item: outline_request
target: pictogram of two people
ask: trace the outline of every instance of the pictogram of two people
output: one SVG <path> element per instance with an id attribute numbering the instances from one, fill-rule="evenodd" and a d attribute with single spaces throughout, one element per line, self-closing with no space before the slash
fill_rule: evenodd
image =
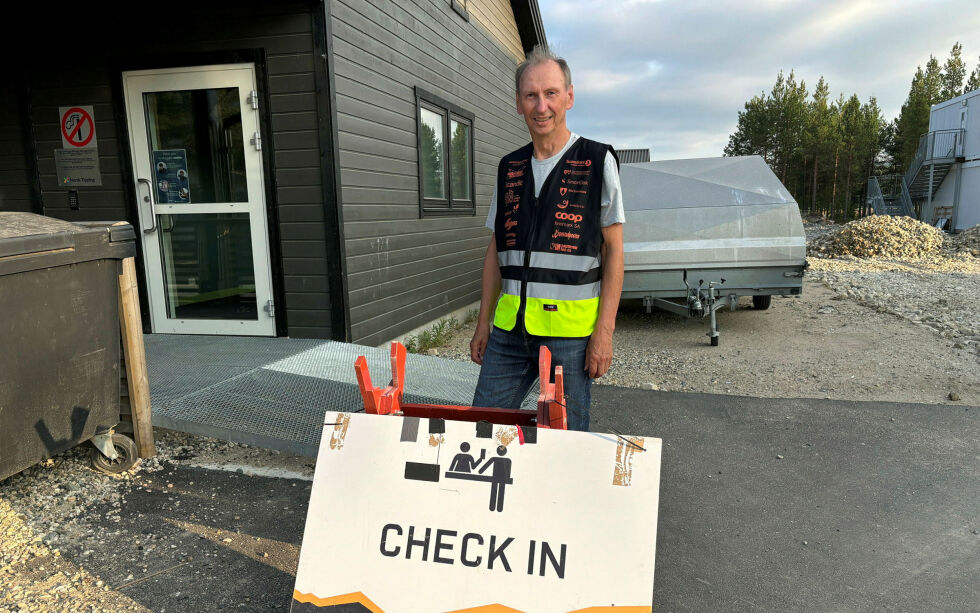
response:
<path id="1" fill-rule="evenodd" d="M 481 448 L 479 457 L 475 458 L 469 454 L 470 445 L 467 441 L 460 444 L 460 453 L 456 454 L 451 463 L 447 476 L 453 477 L 452 473 L 474 474 L 473 471 L 479 467 L 478 473 L 482 474 L 492 467 L 492 470 L 488 476 L 491 484 L 491 491 L 489 505 L 489 510 L 499 512 L 503 510 L 505 485 L 514 483 L 511 477 L 512 459 L 504 457 L 508 449 L 503 445 L 498 446 L 496 452 L 498 457 L 491 457 L 484 462 L 486 455 L 486 450 Z"/>

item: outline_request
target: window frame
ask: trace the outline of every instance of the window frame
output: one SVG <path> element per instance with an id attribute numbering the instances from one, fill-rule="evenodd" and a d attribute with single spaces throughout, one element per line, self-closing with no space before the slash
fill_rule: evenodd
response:
<path id="1" fill-rule="evenodd" d="M 420 217 L 435 216 L 458 216 L 463 215 L 476 216 L 475 158 L 474 133 L 475 115 L 471 112 L 445 100 L 417 86 L 415 92 L 416 103 L 417 153 L 417 164 Z M 422 108 L 441 116 L 443 131 L 442 166 L 445 198 L 426 198 L 424 194 L 422 161 L 423 157 L 422 144 Z M 469 125 L 468 153 L 469 171 L 469 198 L 455 198 L 452 191 L 451 134 L 450 129 L 451 121 Z"/>
<path id="2" fill-rule="evenodd" d="M 451 8 L 466 21 L 469 22 L 469 15 L 468 10 L 466 6 L 466 0 L 450 0 Z"/>

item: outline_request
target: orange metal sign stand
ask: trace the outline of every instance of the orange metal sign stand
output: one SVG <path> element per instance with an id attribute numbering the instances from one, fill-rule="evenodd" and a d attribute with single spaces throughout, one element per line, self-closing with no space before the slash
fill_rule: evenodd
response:
<path id="1" fill-rule="evenodd" d="M 461 421 L 488 421 L 495 424 L 506 425 L 533 426 L 544 428 L 567 430 L 567 420 L 563 384 L 563 373 L 561 365 L 554 368 L 554 381 L 550 381 L 551 365 L 551 352 L 545 347 L 540 348 L 539 365 L 540 392 L 537 403 L 537 411 L 503 408 L 403 403 L 407 351 L 401 343 L 393 342 L 391 348 L 391 360 L 392 378 L 390 383 L 385 389 L 373 387 L 365 356 L 360 356 L 355 362 L 355 370 L 366 413 L 383 415 L 399 413 L 409 417 L 440 418 Z"/>

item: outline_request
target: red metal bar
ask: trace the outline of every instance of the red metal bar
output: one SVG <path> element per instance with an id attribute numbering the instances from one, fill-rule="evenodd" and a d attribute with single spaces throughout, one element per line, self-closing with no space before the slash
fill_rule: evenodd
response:
<path id="1" fill-rule="evenodd" d="M 505 425 L 536 426 L 536 413 L 528 410 L 451 405 L 404 404 L 401 406 L 403 415 L 412 417 L 439 418 L 469 422 L 488 421 L 495 424 Z"/>
<path id="2" fill-rule="evenodd" d="M 514 409 L 452 405 L 403 404 L 407 351 L 401 343 L 394 342 L 390 354 L 392 377 L 390 384 L 384 389 L 374 387 L 371 381 L 366 358 L 360 355 L 355 362 L 355 372 L 366 412 L 372 414 L 387 414 L 400 413 L 405 416 L 450 419 L 462 421 L 479 421 L 484 420 L 503 425 L 535 426 L 541 428 L 568 429 L 564 402 L 562 366 L 555 367 L 555 383 L 550 382 L 551 354 L 547 347 L 542 347 L 539 356 L 540 391 L 537 412 Z"/>

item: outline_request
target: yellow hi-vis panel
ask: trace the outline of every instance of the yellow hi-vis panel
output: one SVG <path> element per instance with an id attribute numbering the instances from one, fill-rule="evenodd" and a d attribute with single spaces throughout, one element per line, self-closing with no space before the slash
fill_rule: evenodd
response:
<path id="1" fill-rule="evenodd" d="M 599 298 L 575 300 L 559 300 L 528 297 L 525 313 L 525 326 L 529 334 L 550 337 L 586 337 L 592 334 L 598 316 Z"/>
<path id="2" fill-rule="evenodd" d="M 504 293 L 500 296 L 495 310 L 494 319 L 494 325 L 499 328 L 509 331 L 514 329 L 520 304 L 520 296 Z"/>

